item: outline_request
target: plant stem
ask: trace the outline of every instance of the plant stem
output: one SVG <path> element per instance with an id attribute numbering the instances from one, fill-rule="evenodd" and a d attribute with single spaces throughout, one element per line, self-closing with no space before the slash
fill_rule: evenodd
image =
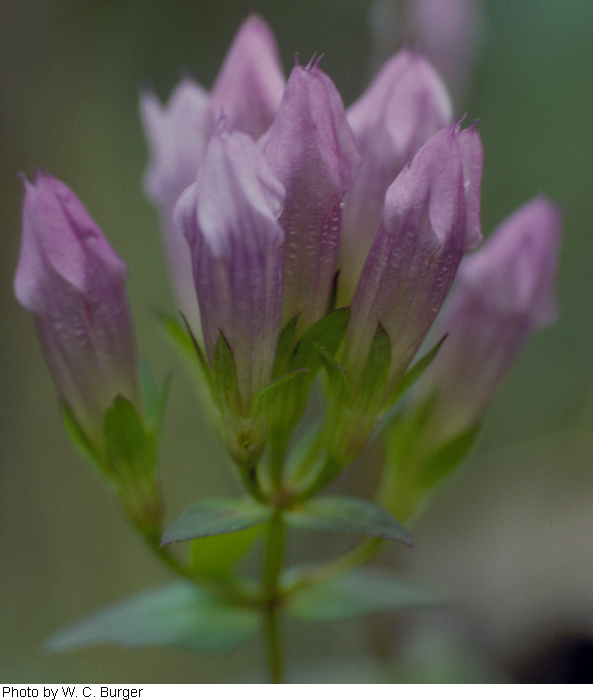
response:
<path id="1" fill-rule="evenodd" d="M 271 683 L 283 683 L 283 669 L 282 634 L 281 626 L 280 609 L 282 602 L 279 587 L 279 579 L 284 558 L 285 526 L 281 511 L 277 511 L 272 517 L 267 526 L 267 534 L 263 560 L 262 583 L 262 607 L 264 631 L 266 640 L 267 654 Z"/>

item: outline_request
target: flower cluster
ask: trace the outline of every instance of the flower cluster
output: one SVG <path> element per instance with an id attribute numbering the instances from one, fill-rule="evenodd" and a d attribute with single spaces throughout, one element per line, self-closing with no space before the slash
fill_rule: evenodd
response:
<path id="1" fill-rule="evenodd" d="M 145 594 L 57 635 L 53 647 L 65 648 L 112 640 L 125 646 L 160 643 L 217 652 L 244 642 L 263 622 L 272 679 L 282 679 L 279 615 L 285 610 L 300 619 L 349 619 L 364 613 L 434 604 L 435 596 L 377 572 L 360 572 L 353 585 L 348 572 L 371 557 L 383 540 L 411 544 L 404 525 L 438 484 L 456 468 L 473 443 L 486 407 L 532 331 L 555 318 L 555 277 L 562 216 L 541 196 L 511 215 L 480 249 L 463 257 L 481 244 L 480 193 L 483 153 L 477 128 L 452 121 L 451 101 L 441 80 L 424 56 L 404 50 L 388 60 L 364 94 L 347 111 L 334 84 L 314 58 L 304 67 L 298 61 L 285 81 L 274 38 L 262 19 L 250 16 L 239 29 L 210 94 L 186 77 L 164 107 L 150 91 L 141 95 L 141 112 L 151 154 L 144 187 L 159 209 L 173 284 L 184 323 L 165 317 L 164 325 L 199 370 L 215 407 L 221 434 L 250 498 L 206 498 L 187 509 L 164 531 L 157 463 L 164 396 L 139 367 L 125 288 L 126 268 L 78 199 L 63 183 L 42 172 L 25 185 L 21 247 L 15 282 L 16 299 L 34 316 L 41 345 L 60 395 L 65 423 L 73 439 L 112 485 L 128 518 L 164 563 L 191 583 Z M 283 569 L 286 527 L 351 534 L 365 538 L 345 556 L 287 573 Z M 378 436 L 383 442 L 379 484 L 375 500 L 318 494 Z M 263 525 L 265 536 L 260 583 L 234 574 L 234 567 L 254 543 Z M 183 558 L 163 545 L 192 540 L 191 557 Z M 321 387 L 323 411 L 306 411 L 312 389 Z M 443 304 L 431 348 L 414 361 Z"/>
<path id="2" fill-rule="evenodd" d="M 327 411 L 304 461 L 310 496 L 357 456 L 389 409 L 418 374 L 408 369 L 456 279 L 460 282 L 441 332 L 449 334 L 442 350 L 415 390 L 408 411 L 413 413 L 431 396 L 430 443 L 441 444 L 475 423 L 532 329 L 551 318 L 559 213 L 542 198 L 527 206 L 509 220 L 487 245 L 458 268 L 465 253 L 481 244 L 480 217 L 481 142 L 476 127 L 453 123 L 451 102 L 440 78 L 424 57 L 404 49 L 388 60 L 364 94 L 346 111 L 336 88 L 314 58 L 305 67 L 297 62 L 285 82 L 274 38 L 262 18 L 250 16 L 239 29 L 211 93 L 185 77 L 164 107 L 150 91 L 141 95 L 141 111 L 151 157 L 145 180 L 146 191 L 159 208 L 170 267 L 180 309 L 190 328 L 220 415 L 227 446 L 253 495 L 266 500 L 265 477 L 257 471 L 267 446 L 270 450 L 272 481 L 282 491 L 284 462 L 291 434 L 303 413 L 315 374 L 324 367 Z M 15 284 L 17 299 L 35 316 L 43 348 L 63 401 L 95 451 L 104 450 L 105 417 L 118 396 L 140 408 L 132 327 L 123 288 L 125 268 L 74 195 L 52 177 L 39 173 L 33 185 L 26 183 L 22 246 Z"/>

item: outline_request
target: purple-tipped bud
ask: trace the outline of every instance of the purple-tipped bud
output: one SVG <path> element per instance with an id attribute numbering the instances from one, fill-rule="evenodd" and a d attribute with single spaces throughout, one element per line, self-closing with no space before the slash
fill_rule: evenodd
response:
<path id="1" fill-rule="evenodd" d="M 211 93 L 208 93 L 190 78 L 182 80 L 172 94 L 167 105 L 163 107 L 151 92 L 142 93 L 140 104 L 141 116 L 151 155 L 145 178 L 145 188 L 148 195 L 158 206 L 172 282 L 180 309 L 197 335 L 200 323 L 190 258 L 185 238 L 173 221 L 173 210 L 179 197 L 195 180 L 203 159 L 206 146 L 220 117 L 224 117 L 227 129 L 243 131 L 258 139 L 272 124 L 284 87 L 284 78 L 274 37 L 265 22 L 257 16 L 249 16 L 239 29 L 230 47 Z"/>
<path id="2" fill-rule="evenodd" d="M 356 146 L 361 156 L 361 164 L 352 186 L 345 200 L 341 256 L 341 302 L 349 304 L 365 259 L 377 234 L 381 220 L 386 191 L 404 166 L 430 137 L 451 123 L 452 107 L 446 88 L 428 61 L 421 56 L 404 50 L 392 57 L 383 67 L 368 89 L 347 111 L 347 116 L 354 135 Z"/>
<path id="3" fill-rule="evenodd" d="M 414 394 L 416 402 L 432 394 L 436 395 L 431 417 L 431 433 L 436 441 L 443 441 L 463 431 L 480 419 L 491 398 L 511 367 L 531 333 L 537 328 L 551 324 L 557 316 L 555 284 L 561 227 L 561 212 L 542 196 L 524 205 L 501 224 L 481 249 L 464 260 L 459 269 L 458 282 L 439 329 L 439 335 L 449 332 L 447 338 L 434 361 L 418 383 Z"/>
<path id="4" fill-rule="evenodd" d="M 199 327 L 199 315 L 187 242 L 173 221 L 173 211 L 178 198 L 186 188 L 194 182 L 208 141 L 213 131 L 213 125 L 208 93 L 190 78 L 186 78 L 176 87 L 166 106 L 162 106 L 157 97 L 151 92 L 145 92 L 141 95 L 140 108 L 142 120 L 150 151 L 150 159 L 144 179 L 145 191 L 158 207 L 171 278 L 180 308 L 192 328 L 196 331 Z"/>
<path id="5" fill-rule="evenodd" d="M 284 202 L 285 190 L 272 173 L 260 149 L 250 137 L 238 132 L 229 134 L 220 130 L 210 141 L 196 182 L 182 196 L 177 206 L 175 218 L 190 244 L 195 284 L 201 313 L 202 327 L 208 360 L 212 363 L 215 346 L 222 332 L 230 348 L 234 361 L 241 406 L 234 409 L 248 416 L 254 397 L 270 380 L 280 327 L 282 308 L 282 285 L 281 252 L 284 234 L 278 220 Z"/>
<path id="6" fill-rule="evenodd" d="M 61 397 L 69 407 L 87 436 L 96 446 L 101 444 L 105 414 L 119 394 L 140 407 L 137 380 L 137 360 L 131 318 L 124 287 L 127 272 L 126 267 L 73 192 L 61 182 L 47 174 L 37 173 L 34 183 L 25 182 L 21 247 L 14 284 L 16 298 L 25 309 L 33 314 L 43 352 Z"/>
<path id="7" fill-rule="evenodd" d="M 315 65 L 304 67 L 297 65 L 292 71 L 274 124 L 265 138 L 264 154 L 272 170 L 286 189 L 286 201 L 280 221 L 286 235 L 283 250 L 283 274 L 284 294 L 283 321 L 286 322 L 296 314 L 300 314 L 300 324 L 306 328 L 321 317 L 326 311 L 337 266 L 343 197 L 349 185 L 358 158 L 339 94 L 330 78 Z"/>
<path id="8" fill-rule="evenodd" d="M 429 329 L 451 286 L 463 253 L 480 243 L 479 214 L 479 191 L 482 155 L 481 143 L 475 126 L 463 132 L 454 126 L 438 132 L 418 152 L 409 168 L 402 171 L 388 191 L 380 230 L 367 259 L 352 303 L 351 319 L 347 337 L 345 364 L 355 378 L 364 366 L 371 342 L 379 323 L 385 328 L 391 343 L 391 364 L 387 388 L 392 388 L 401 377 Z"/>
<path id="9" fill-rule="evenodd" d="M 285 82 L 276 42 L 270 29 L 261 17 L 253 15 L 245 20 L 235 36 L 212 90 L 211 99 L 211 107 L 215 123 L 222 115 L 229 131 L 239 130 L 257 139 L 271 126 L 283 93 Z"/>

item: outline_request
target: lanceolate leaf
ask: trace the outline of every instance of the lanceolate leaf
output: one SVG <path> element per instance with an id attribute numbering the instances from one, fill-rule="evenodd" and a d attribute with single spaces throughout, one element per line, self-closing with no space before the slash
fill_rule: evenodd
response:
<path id="1" fill-rule="evenodd" d="M 296 592 L 289 603 L 288 610 L 294 617 L 304 621 L 343 621 L 380 613 L 394 613 L 445 605 L 446 601 L 444 596 L 422 585 L 402 580 L 389 571 L 377 569 L 365 569 L 350 572 L 341 576 L 314 583 Z"/>
<path id="2" fill-rule="evenodd" d="M 248 641 L 256 632 L 259 626 L 259 616 L 257 611 L 235 606 L 189 583 L 178 581 L 171 584 L 148 590 L 109 606 L 54 634 L 46 643 L 46 648 L 53 653 L 101 644 L 109 644 L 129 648 L 160 646 L 178 647 L 194 651 L 216 653 L 229 651 Z"/>
<path id="3" fill-rule="evenodd" d="M 244 530 L 263 523 L 268 520 L 273 512 L 272 508 L 256 502 L 250 499 L 214 498 L 201 501 L 184 511 L 162 536 L 161 546 L 171 543 Z"/>
<path id="4" fill-rule="evenodd" d="M 376 503 L 355 498 L 342 496 L 329 496 L 315 499 L 307 502 L 297 509 L 286 511 L 285 518 L 289 525 L 300 529 L 325 531 L 377 537 L 403 543 L 411 547 L 410 537 L 402 525 L 387 511 Z"/>
<path id="5" fill-rule="evenodd" d="M 191 541 L 191 558 L 194 571 L 211 576 L 218 577 L 227 575 L 249 550 L 261 533 L 262 527 L 258 526 L 248 529 L 214 536 L 195 539 Z"/>

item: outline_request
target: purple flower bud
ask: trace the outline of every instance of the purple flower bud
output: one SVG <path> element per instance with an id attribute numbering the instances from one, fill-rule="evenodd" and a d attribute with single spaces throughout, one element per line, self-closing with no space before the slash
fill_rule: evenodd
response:
<path id="1" fill-rule="evenodd" d="M 283 273 L 284 295 L 283 320 L 285 323 L 296 314 L 300 314 L 300 324 L 306 328 L 325 314 L 337 266 L 343 198 L 358 160 L 350 128 L 346 119 L 341 99 L 332 81 L 316 64 L 307 67 L 295 66 L 290 76 L 275 122 L 263 141 L 265 156 L 272 170 L 286 189 L 286 201 L 280 221 L 286 236 L 283 249 Z"/>
<path id="2" fill-rule="evenodd" d="M 14 283 L 15 295 L 20 304 L 34 316 L 42 349 L 61 398 L 66 402 L 89 439 L 96 445 L 101 442 L 105 414 L 119 394 L 140 407 L 137 379 L 137 360 L 131 319 L 124 287 L 127 272 L 126 267 L 73 192 L 62 183 L 48 174 L 37 173 L 34 183 L 25 182 L 21 247 Z"/>
<path id="3" fill-rule="evenodd" d="M 173 221 L 173 211 L 180 194 L 194 182 L 208 141 L 213 131 L 212 116 L 209 107 L 209 96 L 193 79 L 187 78 L 180 82 L 171 96 L 167 105 L 163 107 L 152 92 L 143 92 L 140 103 L 141 115 L 151 154 L 144 181 L 145 191 L 158 206 L 171 278 L 179 305 L 191 327 L 197 331 L 199 327 L 199 314 L 186 240 Z"/>
<path id="4" fill-rule="evenodd" d="M 447 338 L 434 361 L 418 383 L 414 396 L 415 403 L 430 395 L 435 394 L 435 402 L 431 414 L 431 433 L 436 441 L 443 441 L 468 428 L 479 419 L 531 333 L 537 328 L 551 324 L 557 316 L 555 283 L 561 226 L 561 212 L 542 196 L 524 205 L 501 224 L 480 250 L 464 260 L 459 269 L 458 282 L 438 331 L 440 336 L 448 332 Z"/>
<path id="5" fill-rule="evenodd" d="M 354 134 L 356 146 L 361 156 L 361 164 L 352 186 L 345 200 L 342 235 L 340 297 L 344 304 L 350 303 L 361 269 L 379 229 L 386 191 L 404 166 L 430 137 L 451 123 L 452 107 L 445 87 L 433 68 L 421 55 L 401 50 L 386 63 L 368 89 L 347 111 L 348 120 Z"/>
<path id="6" fill-rule="evenodd" d="M 182 192 L 195 181 L 208 142 L 220 117 L 224 117 L 227 129 L 243 131 L 258 139 L 272 124 L 284 87 L 284 78 L 274 38 L 266 23 L 256 15 L 245 20 L 234 39 L 210 95 L 190 78 L 183 79 L 173 92 L 167 105 L 163 108 L 152 92 L 143 92 L 140 103 L 141 115 L 151 155 L 145 178 L 145 191 L 158 206 L 172 281 L 180 308 L 196 333 L 200 324 L 190 259 L 185 238 L 173 222 L 173 209 Z"/>
<path id="7" fill-rule="evenodd" d="M 272 125 L 285 85 L 284 75 L 274 37 L 267 24 L 258 16 L 253 15 L 247 18 L 240 27 L 226 56 L 225 60 L 212 90 L 211 99 L 211 106 L 215 123 L 223 115 L 228 131 L 240 130 L 257 139 Z"/>
<path id="8" fill-rule="evenodd" d="M 424 145 L 414 158 L 410 167 L 401 172 L 387 193 L 381 228 L 364 266 L 352 305 L 350 326 L 347 335 L 345 363 L 353 377 L 357 377 L 364 366 L 371 342 L 379 322 L 385 329 L 391 341 L 391 364 L 387 388 L 392 388 L 401 377 L 429 329 L 451 286 L 463 253 L 480 243 L 479 212 L 479 192 L 482 156 L 481 143 L 475 126 L 463 132 L 456 125 L 439 132 Z"/>
<path id="9" fill-rule="evenodd" d="M 189 242 L 207 356 L 211 364 L 220 332 L 224 335 L 233 355 L 241 405 L 236 410 L 247 416 L 255 396 L 270 380 L 281 320 L 282 306 L 282 287 L 281 250 L 284 234 L 278 220 L 284 202 L 285 190 L 272 173 L 262 152 L 250 137 L 238 132 L 229 135 L 221 130 L 210 141 L 196 181 L 180 198 L 175 215 L 176 220 Z"/>

